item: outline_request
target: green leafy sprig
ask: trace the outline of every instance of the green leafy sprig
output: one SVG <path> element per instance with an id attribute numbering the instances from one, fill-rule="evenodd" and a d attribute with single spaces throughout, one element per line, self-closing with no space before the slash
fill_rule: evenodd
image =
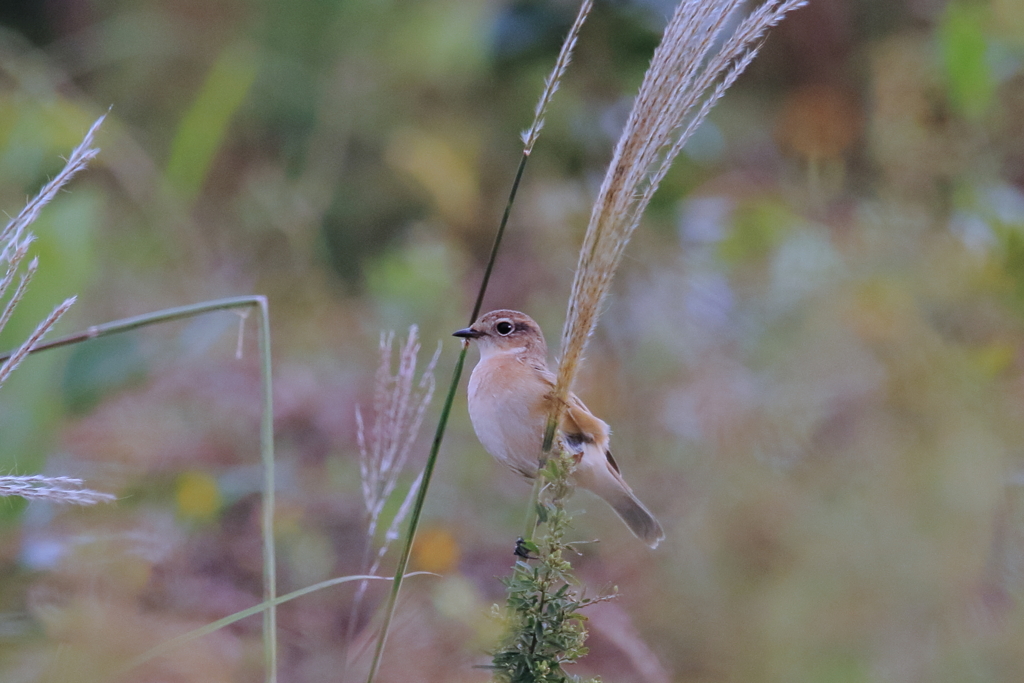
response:
<path id="1" fill-rule="evenodd" d="M 536 505 L 537 519 L 543 530 L 532 540 L 519 540 L 516 548 L 517 560 L 511 577 L 503 580 L 508 594 L 506 605 L 507 632 L 502 644 L 493 655 L 494 680 L 503 683 L 562 683 L 579 680 L 563 671 L 563 665 L 571 664 L 587 654 L 586 639 L 586 617 L 579 611 L 589 605 L 611 599 L 613 595 L 588 598 L 573 574 L 573 568 L 567 557 L 576 551 L 565 539 L 572 526 L 572 516 L 565 508 L 565 500 L 571 496 L 574 488 L 569 478 L 574 462 L 572 456 L 564 453 L 550 457 L 538 476 L 543 483 Z"/>

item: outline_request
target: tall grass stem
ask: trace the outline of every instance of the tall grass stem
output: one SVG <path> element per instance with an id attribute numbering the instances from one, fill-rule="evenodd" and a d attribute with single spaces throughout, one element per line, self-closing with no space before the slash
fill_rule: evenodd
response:
<path id="1" fill-rule="evenodd" d="M 275 504 L 274 443 L 269 314 L 266 296 L 250 295 L 215 300 L 166 309 L 92 326 L 83 331 L 48 342 L 33 345 L 26 353 L 30 354 L 70 345 L 93 339 L 130 331 L 155 324 L 170 322 L 216 311 L 256 307 L 260 312 L 261 387 L 262 407 L 260 435 L 261 462 L 264 469 L 261 524 L 263 539 L 264 607 L 258 609 L 264 613 L 263 635 L 266 672 L 265 677 L 268 683 L 276 683 L 277 655 L 276 624 L 276 553 L 273 524 Z M 0 361 L 7 361 L 17 354 L 17 350 L 0 355 Z"/>
<path id="2" fill-rule="evenodd" d="M 261 461 L 263 468 L 262 516 L 264 600 L 270 603 L 263 615 L 263 632 L 266 680 L 270 683 L 277 683 L 277 637 L 276 602 L 277 592 L 276 569 L 276 555 L 274 527 L 276 500 L 275 454 L 274 447 L 271 342 L 268 302 L 265 296 L 257 296 L 253 298 L 260 312 L 260 343 L 262 404 L 260 438 Z"/>
<path id="3" fill-rule="evenodd" d="M 543 127 L 546 111 L 567 68 L 581 28 L 592 6 L 592 0 L 584 0 L 576 19 L 560 50 L 554 69 L 547 79 L 530 128 L 523 134 L 524 148 L 496 234 L 469 321 L 471 325 L 478 318 L 497 256 L 528 159 Z M 383 619 L 366 683 L 373 683 L 379 668 L 398 597 L 409 560 L 423 506 L 454 399 L 459 385 L 468 349 L 468 343 L 463 343 L 455 367 L 411 514 L 405 540 L 396 570 L 394 581 L 385 606 Z"/>
<path id="4" fill-rule="evenodd" d="M 188 643 L 244 619 L 311 593 L 348 582 L 376 580 L 391 581 L 391 577 L 384 577 L 369 575 L 349 575 L 325 580 L 260 603 L 165 641 L 133 658 L 116 670 L 114 674 L 114 680 L 142 665 L 159 657 L 163 656 Z M 434 575 L 430 572 L 413 572 L 406 576 Z"/>

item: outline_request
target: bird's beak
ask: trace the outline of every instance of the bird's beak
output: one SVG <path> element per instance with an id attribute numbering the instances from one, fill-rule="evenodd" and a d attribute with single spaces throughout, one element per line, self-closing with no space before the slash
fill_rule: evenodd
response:
<path id="1" fill-rule="evenodd" d="M 473 339 L 478 338 L 483 335 L 483 333 L 474 329 L 471 327 L 455 331 L 452 336 L 460 337 L 466 339 Z"/>

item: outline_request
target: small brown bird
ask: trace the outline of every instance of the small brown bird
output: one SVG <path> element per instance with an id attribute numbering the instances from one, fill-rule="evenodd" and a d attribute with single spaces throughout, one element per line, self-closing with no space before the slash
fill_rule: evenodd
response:
<path id="1" fill-rule="evenodd" d="M 539 325 L 526 314 L 512 310 L 495 310 L 484 315 L 470 327 L 453 332 L 454 336 L 477 341 L 482 355 L 469 380 L 469 411 L 474 430 L 485 449 L 495 458 L 531 480 L 536 476 L 547 416 L 550 410 L 555 377 L 547 368 L 547 347 Z M 664 537 L 662 527 L 634 494 L 623 478 L 609 450 L 610 429 L 606 423 L 593 415 L 574 393 L 570 395 L 559 425 L 559 439 L 565 449 L 575 454 L 578 462 L 573 474 L 576 484 L 595 493 L 609 504 L 635 535 L 654 549 Z"/>

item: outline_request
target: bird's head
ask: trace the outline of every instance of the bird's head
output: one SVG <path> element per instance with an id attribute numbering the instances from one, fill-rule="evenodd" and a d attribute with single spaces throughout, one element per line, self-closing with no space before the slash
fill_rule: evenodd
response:
<path id="1" fill-rule="evenodd" d="M 543 359 L 546 355 L 546 344 L 541 330 L 538 324 L 526 314 L 515 310 L 501 309 L 484 314 L 472 326 L 454 332 L 453 335 L 464 339 L 477 341 L 480 347 L 482 357 L 486 357 L 494 353 L 505 353 L 509 352 L 537 354 Z"/>

